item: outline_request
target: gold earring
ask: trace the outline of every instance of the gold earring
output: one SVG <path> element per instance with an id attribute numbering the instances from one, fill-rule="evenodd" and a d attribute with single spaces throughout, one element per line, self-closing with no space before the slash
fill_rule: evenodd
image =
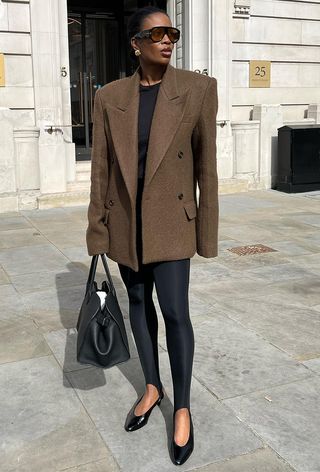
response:
<path id="1" fill-rule="evenodd" d="M 141 55 L 141 51 L 138 49 L 135 50 L 135 55 L 137 56 Z"/>

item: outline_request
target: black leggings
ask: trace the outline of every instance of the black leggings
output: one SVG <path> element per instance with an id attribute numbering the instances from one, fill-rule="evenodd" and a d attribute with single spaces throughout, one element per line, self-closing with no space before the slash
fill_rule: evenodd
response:
<path id="1" fill-rule="evenodd" d="M 158 320 L 156 310 L 152 298 L 153 287 L 155 283 L 159 303 L 165 324 L 167 345 L 172 377 L 174 393 L 174 410 L 185 407 L 190 408 L 190 394 L 194 348 L 194 334 L 189 312 L 189 305 L 188 294 L 190 271 L 190 258 L 168 261 L 155 262 L 147 264 L 141 264 L 141 215 L 140 210 L 142 186 L 141 182 L 138 189 L 137 204 L 137 248 L 139 263 L 139 271 L 137 272 L 126 266 L 118 263 L 120 273 L 127 290 L 129 299 L 129 317 L 132 330 L 146 383 L 150 383 L 156 386 L 160 392 L 162 385 L 160 378 L 158 348 Z"/>

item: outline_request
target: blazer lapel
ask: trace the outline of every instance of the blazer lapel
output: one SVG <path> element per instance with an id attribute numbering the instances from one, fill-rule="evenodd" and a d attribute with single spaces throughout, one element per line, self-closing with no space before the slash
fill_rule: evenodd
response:
<path id="1" fill-rule="evenodd" d="M 175 68 L 169 64 L 162 78 L 154 111 L 150 132 L 147 155 L 146 162 L 145 179 L 144 184 L 149 185 L 167 151 L 179 126 L 183 116 L 189 90 L 181 94 L 178 87 L 176 76 Z"/>
<path id="2" fill-rule="evenodd" d="M 138 132 L 139 90 L 141 65 L 139 66 L 121 91 L 121 95 L 116 106 L 107 104 L 109 121 L 115 149 L 123 177 L 133 204 L 135 204 L 138 174 Z M 147 153 L 144 186 L 149 184 L 166 153 L 182 119 L 189 89 L 182 94 L 179 91 L 174 67 L 168 64 L 160 85 L 150 131 L 149 142 Z"/>
<path id="3" fill-rule="evenodd" d="M 140 79 L 137 69 L 127 82 L 126 86 L 121 88 L 119 96 L 116 106 L 107 103 L 106 106 L 108 114 L 109 123 L 115 151 L 128 192 L 133 204 L 134 204 L 137 190 L 138 166 L 138 121 L 139 99 L 139 87 Z"/>

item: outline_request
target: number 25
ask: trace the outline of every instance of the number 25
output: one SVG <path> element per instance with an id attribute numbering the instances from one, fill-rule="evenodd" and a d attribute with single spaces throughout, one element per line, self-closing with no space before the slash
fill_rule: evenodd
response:
<path id="1" fill-rule="evenodd" d="M 256 69 L 255 75 L 257 76 L 264 77 L 266 74 L 266 69 L 265 71 L 266 67 L 264 66 L 260 66 L 262 67 L 257 66 Z"/>

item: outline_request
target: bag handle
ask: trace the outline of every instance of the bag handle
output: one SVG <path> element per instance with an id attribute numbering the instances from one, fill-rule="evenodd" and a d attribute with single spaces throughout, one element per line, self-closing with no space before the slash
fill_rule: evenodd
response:
<path id="1" fill-rule="evenodd" d="M 114 296 L 116 295 L 115 290 L 115 288 L 112 279 L 109 269 L 107 261 L 107 257 L 106 254 L 102 253 L 104 254 L 100 254 L 108 279 L 109 285 Z"/>
<path id="2" fill-rule="evenodd" d="M 92 257 L 91 264 L 89 274 L 86 286 L 86 293 L 87 293 L 92 291 L 95 277 L 98 259 L 99 255 L 95 255 Z"/>
<path id="3" fill-rule="evenodd" d="M 86 287 L 86 293 L 91 292 L 93 288 L 94 282 L 97 266 L 99 255 L 94 255 L 92 258 L 89 274 Z M 110 272 L 108 265 L 107 260 L 106 254 L 102 253 L 104 254 L 100 254 L 106 274 L 107 274 L 109 288 L 112 292 L 114 296 L 115 294 L 115 289 Z"/>

